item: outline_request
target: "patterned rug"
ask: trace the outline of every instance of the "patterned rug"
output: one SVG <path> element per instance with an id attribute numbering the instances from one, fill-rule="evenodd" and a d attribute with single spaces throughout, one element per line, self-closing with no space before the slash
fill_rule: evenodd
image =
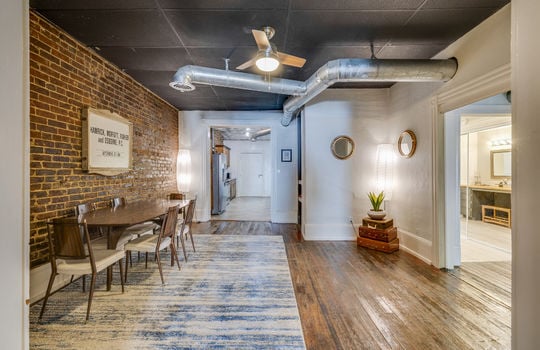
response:
<path id="1" fill-rule="evenodd" d="M 125 294 L 121 293 L 117 264 L 114 270 L 112 291 L 106 292 L 105 287 L 105 272 L 100 273 L 89 320 L 86 324 L 85 317 L 88 293 L 82 293 L 80 281 L 74 283 L 50 297 L 42 322 L 37 322 L 41 303 L 34 305 L 30 310 L 30 349 L 305 349 L 299 316 L 293 289 L 282 236 L 250 236 L 194 235 L 197 252 L 189 251 L 187 263 L 181 261 L 182 271 L 170 266 L 170 259 L 167 253 L 162 253 L 166 285 L 162 287 L 156 263 L 149 257 L 149 267 L 145 270 L 143 259 L 138 264 L 136 257 L 129 271 Z"/>

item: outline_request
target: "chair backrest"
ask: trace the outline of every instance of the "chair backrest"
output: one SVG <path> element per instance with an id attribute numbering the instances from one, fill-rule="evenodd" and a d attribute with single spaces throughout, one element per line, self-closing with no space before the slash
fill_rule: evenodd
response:
<path id="1" fill-rule="evenodd" d="M 111 199 L 111 207 L 114 208 L 121 206 L 122 206 L 126 205 L 126 201 L 124 197 L 116 197 Z"/>
<path id="2" fill-rule="evenodd" d="M 92 250 L 90 244 L 88 244 L 88 253 L 86 252 L 85 243 L 90 242 L 90 239 L 87 225 L 85 221 L 81 223 L 76 219 L 72 218 L 64 218 L 60 219 L 55 219 L 51 222 L 47 222 L 49 243 L 50 255 L 53 261 L 58 258 L 65 259 L 84 259 L 92 255 Z"/>
<path id="3" fill-rule="evenodd" d="M 196 198 L 191 200 L 190 200 L 185 219 L 186 223 L 190 228 L 191 229 L 192 222 L 193 220 L 194 212 L 196 204 Z"/>
<path id="4" fill-rule="evenodd" d="M 171 193 L 168 195 L 168 199 L 171 200 L 181 200 L 185 199 L 185 195 L 181 193 Z"/>
<path id="5" fill-rule="evenodd" d="M 173 238 L 175 236 L 178 216 L 179 210 L 179 205 L 175 206 L 169 207 L 163 223 L 161 227 L 160 236 L 160 241 L 165 238 L 169 237 Z"/>
<path id="6" fill-rule="evenodd" d="M 85 203 L 77 205 L 75 209 L 76 213 L 76 215 L 79 215 L 96 210 L 96 204 L 93 202 L 87 202 L 89 203 Z"/>

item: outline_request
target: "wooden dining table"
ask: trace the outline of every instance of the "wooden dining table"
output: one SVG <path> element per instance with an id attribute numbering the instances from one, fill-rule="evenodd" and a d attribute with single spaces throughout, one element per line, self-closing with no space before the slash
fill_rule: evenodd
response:
<path id="1" fill-rule="evenodd" d="M 122 233 L 130 226 L 153 220 L 157 218 L 162 217 L 167 213 L 169 207 L 178 205 L 181 210 L 189 205 L 190 201 L 185 200 L 153 199 L 151 200 L 144 200 L 132 202 L 116 207 L 108 207 L 99 209 L 79 215 L 78 219 L 81 223 L 85 220 L 89 227 L 100 227 L 107 235 L 107 243 L 108 249 L 116 249 L 116 245 Z M 112 278 L 112 266 L 107 270 L 107 290 L 110 290 Z"/>

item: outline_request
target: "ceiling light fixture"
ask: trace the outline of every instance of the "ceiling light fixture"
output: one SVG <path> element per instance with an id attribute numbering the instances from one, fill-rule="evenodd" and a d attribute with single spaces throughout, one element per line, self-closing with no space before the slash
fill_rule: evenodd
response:
<path id="1" fill-rule="evenodd" d="M 255 63 L 257 67 L 261 70 L 265 72 L 271 72 L 277 69 L 280 63 L 278 59 L 278 56 L 273 52 L 269 50 L 265 50 L 267 51 L 260 52 L 257 59 Z"/>

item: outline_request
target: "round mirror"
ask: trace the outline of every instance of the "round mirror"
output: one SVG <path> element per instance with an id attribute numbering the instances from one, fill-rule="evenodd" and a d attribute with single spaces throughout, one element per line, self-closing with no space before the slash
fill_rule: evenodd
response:
<path id="1" fill-rule="evenodd" d="M 415 153 L 417 140 L 414 132 L 410 130 L 406 130 L 400 134 L 398 142 L 398 150 L 401 156 L 406 157 L 404 158 L 409 158 Z"/>
<path id="2" fill-rule="evenodd" d="M 346 136 L 337 136 L 333 141 L 331 145 L 332 154 L 339 159 L 345 159 L 349 158 L 352 154 L 354 150 L 354 141 L 350 137 Z"/>

